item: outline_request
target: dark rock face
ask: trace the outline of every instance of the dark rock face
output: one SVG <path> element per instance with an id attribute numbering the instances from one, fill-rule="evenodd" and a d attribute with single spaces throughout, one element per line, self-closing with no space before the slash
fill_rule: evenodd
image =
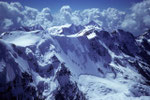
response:
<path id="1" fill-rule="evenodd" d="M 107 50 L 99 41 L 99 39 L 95 38 L 91 40 L 90 41 L 90 45 L 92 49 L 93 53 L 92 51 L 91 53 L 95 54 L 95 51 L 97 55 L 101 57 L 103 57 L 103 59 L 106 63 L 110 63 L 111 61 L 111 57 Z M 98 60 L 98 57 L 97 58 Z"/>
<path id="2" fill-rule="evenodd" d="M 14 80 L 5 84 L 0 84 L 0 99 L 3 100 L 31 100 L 36 99 L 41 100 L 43 99 L 42 96 L 41 97 L 35 86 L 32 86 L 29 84 L 33 82 L 32 78 L 33 77 L 28 74 L 29 73 L 24 72 L 26 73 L 22 73 L 22 76 L 16 76 Z"/>
<path id="3" fill-rule="evenodd" d="M 59 83 L 59 87 L 57 88 L 56 93 L 54 96 L 55 96 L 55 100 L 86 100 L 85 96 L 79 89 L 76 83 L 71 81 L 70 79 L 71 73 L 65 66 L 63 62 L 61 65 L 61 69 L 57 73 L 56 79 L 57 79 Z"/>
<path id="4" fill-rule="evenodd" d="M 35 99 L 42 100 L 43 98 L 44 97 L 40 96 L 39 92 L 38 92 L 36 87 L 31 85 L 32 82 L 33 84 L 33 79 L 30 72 L 22 71 L 21 72 L 21 68 L 22 66 L 17 63 L 15 59 L 16 59 L 22 55 L 23 55 L 24 51 L 22 51 L 14 45 L 10 45 L 5 43 L 6 42 L 0 41 L 0 46 L 3 48 L 0 48 L 1 55 L 0 57 L 0 61 L 4 63 L 4 65 L 0 65 L 2 68 L 2 66 L 4 67 L 2 71 L 0 73 L 0 79 L 4 79 L 0 82 L 0 99 L 3 100 L 31 100 Z"/>

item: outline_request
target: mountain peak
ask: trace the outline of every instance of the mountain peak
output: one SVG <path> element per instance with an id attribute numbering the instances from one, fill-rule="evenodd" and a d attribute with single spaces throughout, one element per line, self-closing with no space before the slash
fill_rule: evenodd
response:
<path id="1" fill-rule="evenodd" d="M 93 21 L 91 21 L 87 24 L 86 25 L 86 26 L 90 25 L 100 27 L 100 25 L 96 23 L 96 22 L 92 20 Z"/>

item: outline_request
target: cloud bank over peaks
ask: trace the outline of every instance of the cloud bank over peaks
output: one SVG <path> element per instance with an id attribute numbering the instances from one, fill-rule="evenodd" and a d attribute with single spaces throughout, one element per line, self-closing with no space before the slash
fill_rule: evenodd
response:
<path id="1" fill-rule="evenodd" d="M 71 11 L 73 10 L 69 7 L 71 6 L 65 5 L 67 6 L 63 6 L 60 10 L 59 13 L 55 14 L 54 17 L 54 21 L 53 25 L 61 25 L 66 23 L 69 24 L 81 25 L 85 25 L 92 21 L 94 21 L 107 30 L 111 31 L 113 29 L 119 28 L 121 26 L 121 22 L 123 21 L 125 14 L 125 12 L 120 11 L 114 8 L 109 8 L 105 10 L 101 11 L 99 10 L 101 9 L 96 8 L 86 9 L 82 11 Z"/>
<path id="2" fill-rule="evenodd" d="M 37 10 L 37 9 L 25 6 L 22 6 L 20 3 L 16 2 L 9 3 L 5 2 L 0 2 L 0 32 L 2 32 L 20 27 L 21 26 L 31 26 L 39 24 L 44 28 L 47 28 L 52 26 L 68 24 L 83 25 L 85 25 L 92 21 L 94 21 L 102 27 L 107 31 L 112 31 L 116 29 L 120 28 L 133 33 L 136 35 L 140 34 L 150 27 L 150 0 L 145 0 L 141 2 L 133 5 L 130 10 L 131 10 L 130 13 L 124 12 L 114 8 L 108 8 L 103 10 L 97 9 L 99 8 L 94 8 L 82 10 L 78 10 L 72 11 L 71 7 L 68 5 L 62 6 L 58 12 L 54 14 L 51 14 L 51 10 L 48 8 L 43 8 L 42 11 Z"/>
<path id="3" fill-rule="evenodd" d="M 42 11 L 38 11 L 37 9 L 25 6 L 23 6 L 19 3 L 17 2 L 9 3 L 11 4 L 4 2 L 0 2 L 0 13 L 2 13 L 0 16 L 0 20 L 1 20 L 0 24 L 1 28 L 0 27 L 0 32 L 6 31 L 12 29 L 17 28 L 21 26 L 32 26 L 38 24 L 43 25 L 41 26 L 45 28 L 57 25 L 69 24 L 82 25 L 88 24 L 89 22 L 94 21 L 107 30 L 111 30 L 120 26 L 120 20 L 121 22 L 125 13 L 113 8 L 109 8 L 105 10 L 101 11 L 97 8 L 86 9 L 82 11 L 72 11 L 71 7 L 68 5 L 66 5 L 60 8 L 60 11 L 57 13 L 52 15 L 51 12 L 52 11 L 48 8 L 43 8 L 43 10 Z"/>
<path id="4" fill-rule="evenodd" d="M 76 11 L 72 12 L 71 8 L 68 6 L 63 6 L 59 12 L 64 14 L 61 14 L 64 19 L 62 23 L 60 24 L 69 23 L 73 23 L 79 25 L 84 25 L 90 22 L 90 21 L 94 21 L 97 23 L 106 30 L 108 31 L 112 31 L 119 28 L 122 29 L 123 29 L 132 33 L 135 35 L 137 35 L 141 34 L 145 31 L 150 28 L 150 0 L 145 0 L 143 1 L 135 4 L 130 8 L 130 12 L 124 12 L 114 8 L 108 8 L 101 11 L 100 9 L 96 8 L 86 9 L 82 11 Z"/>

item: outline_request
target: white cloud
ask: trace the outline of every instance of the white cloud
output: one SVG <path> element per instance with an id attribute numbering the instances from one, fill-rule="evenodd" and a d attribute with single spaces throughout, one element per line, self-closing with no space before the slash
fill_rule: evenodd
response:
<path id="1" fill-rule="evenodd" d="M 53 19 L 52 15 L 51 14 L 51 10 L 48 8 L 43 8 L 43 9 L 40 14 L 41 17 L 42 15 L 42 18 L 46 18 L 47 20 L 52 21 Z"/>
<path id="2" fill-rule="evenodd" d="M 21 26 L 33 26 L 31 25 L 39 24 L 43 26 L 43 27 L 47 25 L 51 25 L 51 22 L 53 19 L 49 8 L 44 8 L 41 12 L 36 9 L 29 7 L 25 6 L 25 7 L 21 5 L 21 4 L 17 2 L 13 2 L 9 4 L 10 3 L 4 2 L 0 2 L 0 32 L 2 32 L 10 30 L 17 28 Z"/>
<path id="3" fill-rule="evenodd" d="M 98 22 L 101 15 L 101 13 L 99 9 L 97 8 L 93 8 L 91 9 L 86 9 L 81 12 L 82 17 L 83 21 L 83 24 L 86 24 L 93 20 L 93 21 L 97 21 Z"/>
<path id="4" fill-rule="evenodd" d="M 136 29 L 135 25 L 137 25 L 137 22 L 131 18 L 127 18 L 123 21 L 122 26 L 122 27 L 126 29 L 127 30 L 129 30 Z"/>
<path id="5" fill-rule="evenodd" d="M 5 27 L 4 22 L 6 25 L 6 22 L 10 21 L 9 22 L 11 21 L 13 24 L 11 28 L 14 28 L 16 26 L 20 26 L 20 23 L 18 22 L 18 18 L 22 18 L 23 15 L 22 14 L 19 10 L 20 9 L 18 9 L 12 5 L 9 4 L 5 2 L 0 2 L 0 32 L 2 32 L 9 29 L 8 27 L 6 28 L 7 25 Z"/>
<path id="6" fill-rule="evenodd" d="M 136 35 L 138 35 L 142 33 L 146 30 L 148 29 L 146 28 L 150 28 L 150 0 L 145 0 L 141 2 L 136 4 L 131 7 L 131 13 L 127 15 L 121 26 L 122 28 L 135 34 Z"/>
<path id="7" fill-rule="evenodd" d="M 13 25 L 13 22 L 9 19 L 4 19 L 2 22 L 2 26 L 5 27 L 3 28 L 7 30 L 8 29 Z"/>
<path id="8" fill-rule="evenodd" d="M 36 16 L 36 20 L 33 22 L 36 22 L 36 24 L 40 24 L 41 25 L 45 28 L 52 26 L 52 24 L 53 18 L 51 14 L 51 10 L 48 8 L 43 8 L 43 10 L 37 14 L 39 15 Z"/>
<path id="9" fill-rule="evenodd" d="M 107 9 L 102 11 L 102 15 L 101 19 L 103 23 L 103 27 L 107 30 L 110 31 L 120 28 L 120 26 L 122 22 L 123 21 L 126 14 L 125 12 L 117 10 L 118 9 L 113 8 L 109 8 Z"/>
<path id="10" fill-rule="evenodd" d="M 150 26 L 150 15 L 147 15 L 143 17 L 143 21 L 146 26 Z"/>
<path id="11" fill-rule="evenodd" d="M 72 13 L 72 10 L 69 5 L 64 5 L 66 6 L 62 6 L 60 10 L 60 13 L 64 13 L 62 14 L 68 13 Z"/>
<path id="12" fill-rule="evenodd" d="M 11 2 L 10 5 L 15 8 L 16 8 L 20 11 L 23 11 L 24 9 L 24 8 L 20 3 L 16 2 Z"/>
<path id="13" fill-rule="evenodd" d="M 71 6 L 65 5 L 67 6 L 63 6 L 60 10 L 60 15 L 63 21 L 67 23 L 72 23 L 73 22 L 71 18 L 72 16 L 72 11 L 70 7 Z M 60 18 L 60 20 L 61 20 L 61 19 Z"/>

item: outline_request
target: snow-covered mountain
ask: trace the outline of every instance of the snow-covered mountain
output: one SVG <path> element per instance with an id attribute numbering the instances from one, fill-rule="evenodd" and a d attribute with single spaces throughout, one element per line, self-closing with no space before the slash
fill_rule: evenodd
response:
<path id="1" fill-rule="evenodd" d="M 111 33 L 107 32 L 95 23 L 95 22 L 91 22 L 84 26 L 79 26 L 67 24 L 68 25 L 57 26 L 51 27 L 45 30 L 39 25 L 32 27 L 22 27 L 13 31 L 5 32 L 0 35 L 0 80 L 0 96 L 1 100 L 9 100 L 13 99 L 20 100 L 76 100 L 150 100 L 150 32 L 148 31 L 144 34 L 138 37 L 133 36 L 131 33 L 118 29 Z"/>

